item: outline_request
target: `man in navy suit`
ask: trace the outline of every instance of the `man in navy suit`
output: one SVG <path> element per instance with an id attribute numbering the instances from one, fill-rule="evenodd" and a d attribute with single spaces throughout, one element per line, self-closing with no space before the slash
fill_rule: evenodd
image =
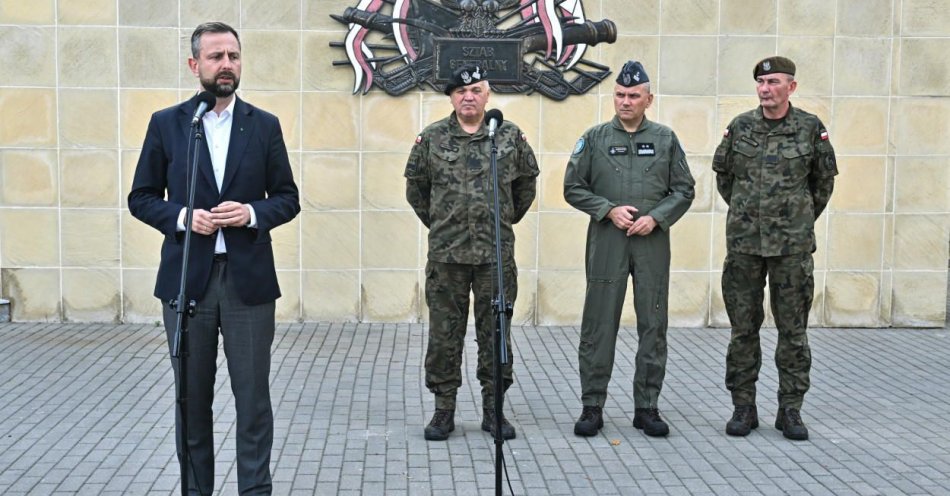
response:
<path id="1" fill-rule="evenodd" d="M 198 167 L 191 240 L 185 299 L 197 301 L 197 314 L 188 321 L 187 392 L 188 449 L 191 460 L 187 475 L 190 492 L 210 495 L 214 489 L 214 454 L 212 406 L 219 332 L 222 337 L 235 401 L 238 486 L 240 494 L 271 494 L 270 461 L 273 438 L 273 416 L 269 392 L 270 350 L 275 330 L 275 300 L 280 296 L 269 230 L 293 219 L 301 208 L 278 118 L 235 97 L 241 74 L 241 47 L 237 31 L 224 23 L 205 23 L 197 27 L 191 37 L 192 56 L 187 62 L 200 83 L 200 87 L 216 96 L 215 106 L 201 118 L 206 142 L 198 142 Z M 154 295 L 163 301 L 165 329 L 171 346 L 177 324 L 177 312 L 166 303 L 178 297 L 185 230 L 189 152 L 197 97 L 152 114 L 128 199 L 130 213 L 165 235 Z M 179 379 L 179 361 L 171 358 L 177 386 Z M 181 429 L 180 411 L 176 408 L 176 428 Z"/>

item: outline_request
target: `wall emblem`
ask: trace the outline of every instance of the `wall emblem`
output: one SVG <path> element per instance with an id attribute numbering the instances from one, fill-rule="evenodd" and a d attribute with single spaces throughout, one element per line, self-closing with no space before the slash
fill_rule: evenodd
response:
<path id="1" fill-rule="evenodd" d="M 429 88 L 441 92 L 455 68 L 472 62 L 486 69 L 494 91 L 501 93 L 539 93 L 556 101 L 587 92 L 610 75 L 609 68 L 585 58 L 586 48 L 601 42 L 612 43 L 616 40 L 616 26 L 610 19 L 594 22 L 586 19 L 581 0 L 359 0 L 356 6 L 346 8 L 343 14 L 330 16 L 348 28 L 344 41 L 330 43 L 330 47 L 344 49 L 347 60 L 334 61 L 333 65 L 350 67 L 354 74 L 353 94 L 369 92 L 374 86 L 395 97 L 415 88 Z"/>

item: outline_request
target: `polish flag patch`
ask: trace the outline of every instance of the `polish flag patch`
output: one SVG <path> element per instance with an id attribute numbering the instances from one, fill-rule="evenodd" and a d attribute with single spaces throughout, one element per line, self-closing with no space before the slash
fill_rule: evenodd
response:
<path id="1" fill-rule="evenodd" d="M 423 139 L 421 135 L 420 136 L 419 134 L 415 140 L 416 145 L 421 143 Z"/>
<path id="2" fill-rule="evenodd" d="M 820 138 L 822 141 L 826 141 L 829 139 L 829 135 L 827 131 L 827 130 L 822 129 L 820 133 Z"/>
<path id="3" fill-rule="evenodd" d="M 724 131 L 723 136 L 725 138 L 729 137 L 729 130 L 727 127 Z"/>

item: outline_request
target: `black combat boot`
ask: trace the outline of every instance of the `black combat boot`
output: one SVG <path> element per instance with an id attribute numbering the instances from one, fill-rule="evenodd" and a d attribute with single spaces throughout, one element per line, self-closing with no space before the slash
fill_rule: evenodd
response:
<path id="1" fill-rule="evenodd" d="M 784 437 L 793 440 L 808 440 L 808 431 L 802 420 L 798 409 L 792 408 L 780 408 L 776 417 L 775 428 L 782 431 Z"/>
<path id="2" fill-rule="evenodd" d="M 481 424 L 481 430 L 492 433 L 493 438 L 495 436 L 495 432 L 494 409 L 485 408 L 483 411 L 483 420 Z M 514 428 L 508 421 L 502 413 L 502 436 L 504 440 L 513 439 L 517 436 Z"/>
<path id="3" fill-rule="evenodd" d="M 427 440 L 438 440 L 436 441 L 446 440 L 451 432 L 455 430 L 454 417 L 454 410 L 450 409 L 436 409 L 434 414 L 424 431 L 424 438 Z"/>
<path id="4" fill-rule="evenodd" d="M 753 429 L 757 428 L 759 424 L 757 414 L 757 409 L 755 405 L 736 405 L 732 417 L 726 424 L 726 434 L 733 436 L 747 436 Z"/>
<path id="5" fill-rule="evenodd" d="M 638 429 L 642 429 L 646 435 L 653 437 L 663 437 L 669 435 L 669 428 L 667 424 L 661 417 L 657 408 L 636 408 L 633 422 L 633 426 Z"/>
<path id="6" fill-rule="evenodd" d="M 582 414 L 575 424 L 574 429 L 574 433 L 579 436 L 595 436 L 603 426 L 602 407 L 594 406 L 583 406 Z"/>

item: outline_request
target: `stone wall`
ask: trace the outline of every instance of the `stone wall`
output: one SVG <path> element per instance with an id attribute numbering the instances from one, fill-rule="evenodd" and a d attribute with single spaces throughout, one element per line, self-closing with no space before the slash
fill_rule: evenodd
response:
<path id="1" fill-rule="evenodd" d="M 197 83 L 186 67 L 189 34 L 200 21 L 223 20 L 238 28 L 245 48 L 241 97 L 279 115 L 301 195 L 302 215 L 273 233 L 283 296 L 277 303 L 280 321 L 418 321 L 427 318 L 422 292 L 426 232 L 405 203 L 402 170 L 413 140 L 422 127 L 452 110 L 445 96 L 429 91 L 392 98 L 377 90 L 354 96 L 351 70 L 330 65 L 344 55 L 327 44 L 342 39 L 343 29 L 328 16 L 356 4 L 356 0 L 0 0 L 0 296 L 13 300 L 13 320 L 154 321 L 161 315 L 157 300 L 151 296 L 161 235 L 129 216 L 125 200 L 150 113 L 192 95 Z M 944 0 L 584 0 L 588 19 L 612 18 L 621 32 L 617 43 L 590 48 L 588 57 L 617 70 L 627 58 L 643 60 L 658 95 L 648 117 L 672 126 L 680 136 L 698 187 L 693 208 L 673 229 L 670 317 L 674 326 L 728 325 L 718 285 L 724 252 L 725 207 L 715 190 L 710 158 L 726 124 L 736 114 L 757 105 L 751 71 L 757 59 L 776 53 L 792 57 L 800 67 L 794 104 L 819 115 L 828 126 L 839 157 L 840 173 L 831 206 L 818 222 L 814 326 L 942 326 L 946 315 L 948 239 L 950 228 L 950 10 Z M 523 128 L 542 163 L 537 203 L 516 230 L 519 273 L 518 323 L 567 324 L 578 322 L 584 294 L 583 253 L 587 218 L 567 205 L 560 194 L 564 168 L 576 138 L 588 127 L 612 117 L 611 83 L 558 103 L 539 96 L 493 95 L 490 103 Z M 624 322 L 636 321 L 629 301 Z"/>

